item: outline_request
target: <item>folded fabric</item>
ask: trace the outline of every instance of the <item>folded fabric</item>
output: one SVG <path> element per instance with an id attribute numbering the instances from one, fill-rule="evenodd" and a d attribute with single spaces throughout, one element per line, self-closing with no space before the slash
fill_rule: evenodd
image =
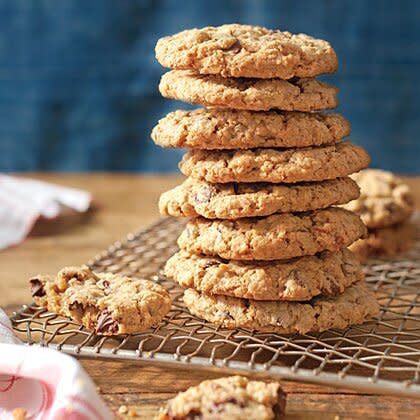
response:
<path id="1" fill-rule="evenodd" d="M 95 385 L 76 359 L 51 349 L 23 345 L 14 333 L 10 321 L 5 313 L 0 308 L 0 416 L 1 420 L 13 419 L 13 411 L 21 408 L 27 411 L 26 417 L 35 420 L 103 420 L 112 419 L 112 415 L 96 391 Z"/>
<path id="2" fill-rule="evenodd" d="M 89 209 L 91 201 L 91 194 L 85 191 L 66 187 L 59 186 L 40 181 L 0 174 L 0 250 L 21 242 L 30 232 L 33 226 L 39 217 L 52 218 L 58 217 L 66 207 L 78 212 L 84 212 Z"/>

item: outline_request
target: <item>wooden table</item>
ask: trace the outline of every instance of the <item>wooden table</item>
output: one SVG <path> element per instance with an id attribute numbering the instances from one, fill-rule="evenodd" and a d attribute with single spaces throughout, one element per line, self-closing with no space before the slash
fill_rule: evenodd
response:
<path id="1" fill-rule="evenodd" d="M 160 193 L 179 183 L 181 178 L 177 176 L 148 176 L 99 174 L 89 175 L 51 175 L 32 175 L 38 178 L 65 185 L 83 188 L 93 193 L 97 210 L 86 217 L 78 219 L 69 217 L 59 224 L 50 224 L 37 227 L 37 236 L 32 236 L 19 246 L 0 252 L 0 303 L 9 313 L 30 300 L 26 282 L 30 276 L 40 273 L 54 273 L 64 266 L 82 264 L 115 241 L 124 237 L 127 233 L 145 226 L 158 217 L 157 202 Z M 160 368 L 137 363 L 92 361 L 82 360 L 83 364 L 98 386 L 105 401 L 115 413 L 122 404 L 137 411 L 140 418 L 151 419 L 165 401 L 176 393 L 207 378 L 213 378 L 224 375 L 186 369 Z M 420 401 L 395 397 L 359 394 L 352 391 L 283 381 L 282 385 L 288 394 L 287 418 L 296 419 L 395 418 L 420 418 Z M 408 180 L 420 202 L 420 177 Z"/>

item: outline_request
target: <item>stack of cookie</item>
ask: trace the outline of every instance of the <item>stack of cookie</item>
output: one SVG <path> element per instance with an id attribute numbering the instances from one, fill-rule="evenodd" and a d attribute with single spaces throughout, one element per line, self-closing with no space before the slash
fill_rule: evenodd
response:
<path id="1" fill-rule="evenodd" d="M 164 273 L 186 288 L 184 300 L 190 312 L 211 322 L 231 328 L 243 327 L 282 333 L 317 331 L 360 323 L 378 312 L 376 300 L 365 286 L 360 264 L 346 247 L 365 234 L 366 229 L 358 216 L 344 209 L 332 207 L 357 198 L 359 194 L 357 184 L 347 176 L 368 166 L 369 158 L 365 151 L 348 141 L 340 141 L 351 131 L 348 122 L 339 114 L 311 112 L 337 107 L 336 88 L 319 81 L 313 76 L 336 71 L 337 63 L 335 52 L 327 42 L 304 35 L 234 24 L 186 31 L 160 40 L 156 48 L 157 59 L 164 66 L 175 69 L 163 75 L 160 85 L 162 96 L 202 105 L 208 108 L 170 113 L 153 129 L 152 138 L 162 147 L 185 147 L 189 149 L 180 164 L 181 171 L 189 177 L 183 184 L 163 194 L 160 201 L 160 210 L 163 215 L 192 218 L 178 240 L 181 250 L 167 262 Z"/>
<path id="2" fill-rule="evenodd" d="M 371 256 L 390 257 L 407 250 L 413 245 L 415 228 L 410 224 L 409 220 L 414 210 L 414 197 L 408 185 L 392 173 L 383 170 L 373 169 L 367 169 L 351 176 L 360 186 L 360 197 L 342 207 L 357 213 L 368 228 L 368 236 L 352 244 L 350 248 L 360 260 L 364 261 Z"/>

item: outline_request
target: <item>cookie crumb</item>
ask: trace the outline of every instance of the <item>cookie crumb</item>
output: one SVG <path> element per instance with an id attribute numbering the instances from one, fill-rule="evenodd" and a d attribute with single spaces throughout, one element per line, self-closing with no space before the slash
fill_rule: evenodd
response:
<path id="1" fill-rule="evenodd" d="M 138 417 L 138 413 L 137 410 L 133 409 L 129 409 L 128 414 L 129 417 Z"/>
<path id="2" fill-rule="evenodd" d="M 12 411 L 12 415 L 14 420 L 25 420 L 27 417 L 27 410 L 24 408 L 23 408 L 19 407 L 21 408 L 16 408 Z"/>
<path id="3" fill-rule="evenodd" d="M 121 414 L 127 414 L 128 410 L 128 407 L 125 405 L 121 405 L 118 410 L 118 413 Z"/>

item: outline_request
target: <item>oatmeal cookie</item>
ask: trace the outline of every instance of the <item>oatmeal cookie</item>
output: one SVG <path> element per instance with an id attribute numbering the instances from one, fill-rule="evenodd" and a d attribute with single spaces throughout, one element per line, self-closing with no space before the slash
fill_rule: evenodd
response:
<path id="1" fill-rule="evenodd" d="M 312 77 L 320 74 L 335 72 L 338 65 L 335 51 L 328 42 L 303 34 L 292 34 L 286 31 L 272 30 L 256 26 L 236 24 L 228 24 L 217 27 L 208 27 L 186 30 L 174 35 L 161 38 L 156 45 L 156 58 L 163 66 L 175 69 L 190 69 L 202 74 L 219 74 L 224 77 L 244 77 L 289 79 L 293 77 Z"/>

